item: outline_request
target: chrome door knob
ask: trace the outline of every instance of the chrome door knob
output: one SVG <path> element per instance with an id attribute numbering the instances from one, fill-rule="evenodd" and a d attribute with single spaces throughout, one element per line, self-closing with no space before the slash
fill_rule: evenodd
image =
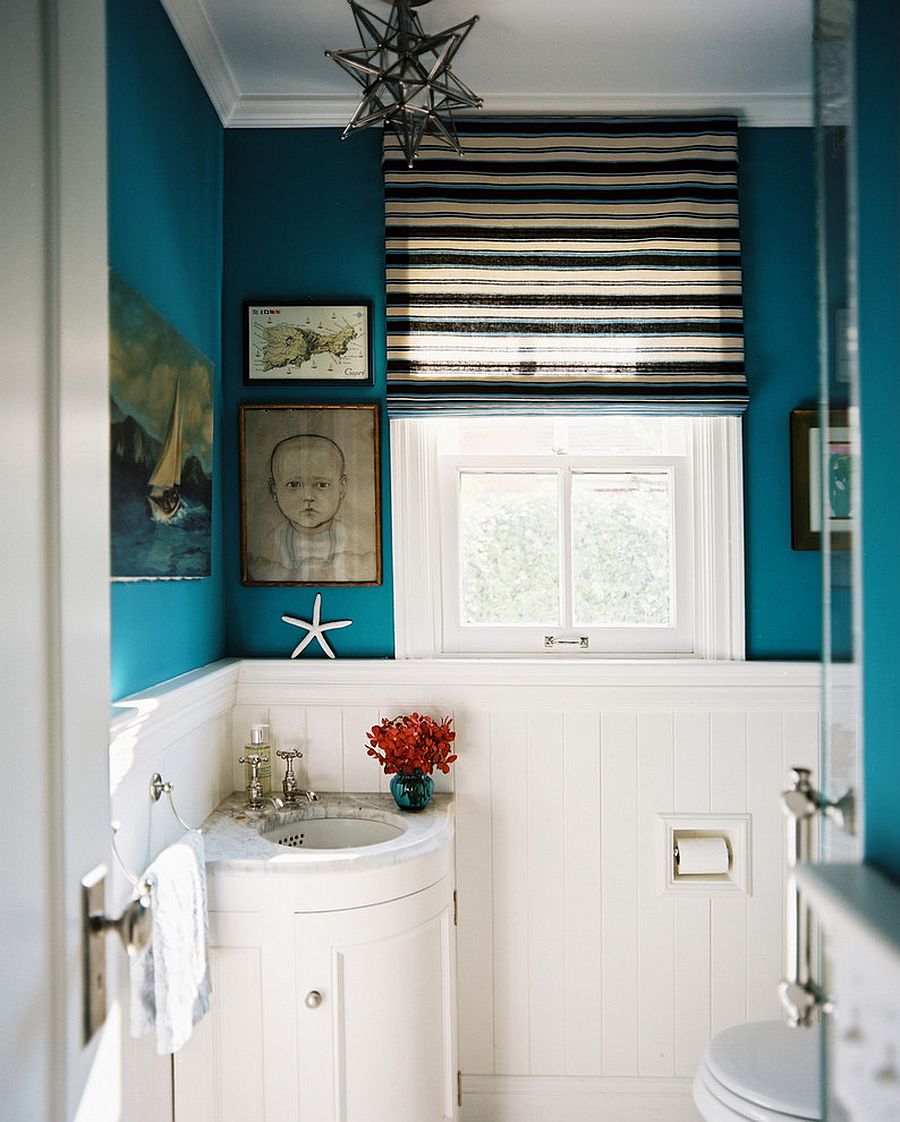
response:
<path id="1" fill-rule="evenodd" d="M 323 1000 L 321 993 L 314 990 L 308 993 L 305 998 L 305 1003 L 308 1008 L 313 1009 L 318 1008 L 321 1004 Z"/>
<path id="2" fill-rule="evenodd" d="M 101 913 L 88 915 L 89 928 L 91 932 L 103 932 L 109 930 L 115 930 L 129 956 L 133 956 L 144 949 L 151 940 L 153 925 L 153 913 L 150 895 L 145 892 L 142 896 L 129 902 L 118 919 L 112 919 Z"/>

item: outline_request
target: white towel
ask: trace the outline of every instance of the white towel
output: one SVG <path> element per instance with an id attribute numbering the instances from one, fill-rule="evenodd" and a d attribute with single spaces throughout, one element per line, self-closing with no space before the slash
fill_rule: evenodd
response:
<path id="1" fill-rule="evenodd" d="M 190 1038 L 193 1027 L 208 1011 L 211 990 L 208 963 L 208 920 L 203 839 L 197 831 L 189 831 L 177 842 L 163 850 L 148 868 L 143 878 L 149 882 L 153 914 L 152 937 L 147 947 L 131 959 L 131 1035 L 137 1038 L 156 1027 L 157 1051 L 160 1055 L 177 1052 Z"/>

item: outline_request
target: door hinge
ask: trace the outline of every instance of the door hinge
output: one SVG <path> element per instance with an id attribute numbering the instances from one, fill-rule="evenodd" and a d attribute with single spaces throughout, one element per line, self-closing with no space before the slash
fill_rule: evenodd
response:
<path id="1" fill-rule="evenodd" d="M 454 890 L 452 895 L 453 909 L 453 925 L 458 927 L 458 895 L 456 890 Z"/>

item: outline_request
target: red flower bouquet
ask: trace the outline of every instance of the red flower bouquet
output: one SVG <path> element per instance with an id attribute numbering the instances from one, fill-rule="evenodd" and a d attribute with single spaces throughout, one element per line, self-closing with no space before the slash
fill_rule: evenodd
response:
<path id="1" fill-rule="evenodd" d="M 370 744 L 366 754 L 379 760 L 386 774 L 413 774 L 418 771 L 429 776 L 435 768 L 446 774 L 457 757 L 450 749 L 457 734 L 451 728 L 452 718 L 447 717 L 440 722 L 429 716 L 414 713 L 383 720 L 380 725 L 372 727 L 366 736 Z"/>

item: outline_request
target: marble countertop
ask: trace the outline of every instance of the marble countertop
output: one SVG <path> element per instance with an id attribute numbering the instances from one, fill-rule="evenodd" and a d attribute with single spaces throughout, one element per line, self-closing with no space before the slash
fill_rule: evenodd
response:
<path id="1" fill-rule="evenodd" d="M 451 844 L 454 831 L 453 797 L 446 794 L 435 795 L 424 810 L 412 813 L 399 810 L 390 794 L 370 793 L 319 793 L 319 801 L 277 811 L 269 804 L 257 811 L 246 807 L 246 792 L 235 792 L 223 801 L 202 824 L 207 868 L 210 873 L 277 873 L 353 872 L 402 864 Z M 340 818 L 361 818 L 389 823 L 404 830 L 399 837 L 374 845 L 337 849 L 301 849 L 283 846 L 260 837 L 261 832 L 289 823 L 327 817 Z"/>

